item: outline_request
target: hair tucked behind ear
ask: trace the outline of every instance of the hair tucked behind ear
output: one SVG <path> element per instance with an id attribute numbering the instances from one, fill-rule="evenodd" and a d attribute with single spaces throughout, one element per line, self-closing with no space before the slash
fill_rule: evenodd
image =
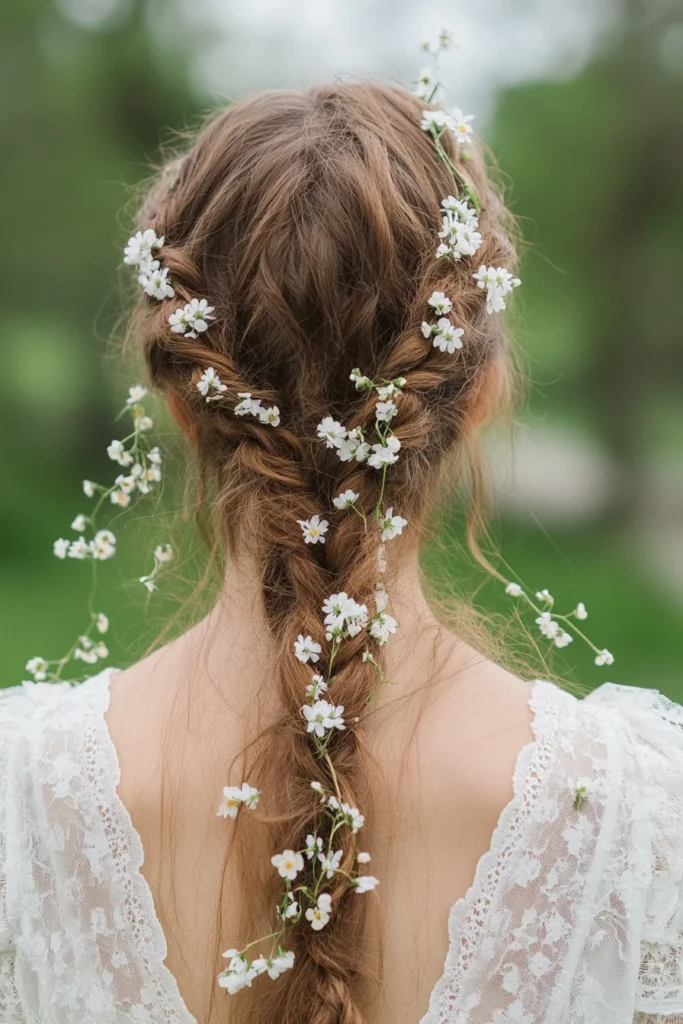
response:
<path id="1" fill-rule="evenodd" d="M 308 833 L 324 834 L 327 820 L 309 783 L 317 779 L 365 812 L 369 804 L 362 741 L 352 721 L 363 716 L 377 680 L 375 667 L 361 659 L 366 642 L 362 634 L 344 641 L 335 660 L 334 702 L 344 706 L 347 729 L 334 735 L 328 747 L 334 773 L 315 753 L 300 713 L 312 672 L 294 656 L 294 639 L 302 632 L 325 644 L 321 623 L 323 599 L 340 590 L 372 608 L 378 575 L 378 532 L 352 511 L 335 511 L 332 498 L 349 487 L 360 495 L 356 506 L 370 517 L 379 497 L 381 474 L 366 463 L 342 462 L 316 438 L 316 424 L 328 414 L 350 427 L 374 424 L 375 400 L 356 391 L 348 375 L 355 365 L 375 380 L 406 377 L 392 429 L 401 442 L 401 458 L 387 476 L 384 498 L 417 530 L 428 512 L 443 459 L 458 448 L 485 369 L 505 350 L 498 318 L 486 315 L 485 296 L 471 276 L 480 264 L 512 266 L 513 257 L 504 209 L 488 183 L 481 157 L 473 148 L 465 164 L 454 145 L 444 144 L 480 199 L 483 245 L 474 261 L 435 260 L 441 200 L 453 192 L 453 179 L 419 125 L 424 103 L 404 91 L 372 84 L 341 84 L 301 93 L 267 93 L 242 102 L 217 116 L 151 192 L 140 213 L 140 225 L 165 236 L 163 259 L 176 289 L 176 299 L 141 302 L 134 328 L 145 348 L 154 383 L 182 400 L 191 418 L 207 496 L 212 493 L 218 528 L 232 550 L 247 548 L 261 567 L 264 609 L 274 639 L 281 715 L 258 743 L 255 771 L 270 815 L 271 852 L 304 847 Z M 288 945 L 296 954 L 295 967 L 276 982 L 238 996 L 231 1018 L 274 1024 L 361 1024 L 365 1019 L 357 996 L 367 959 L 363 947 L 365 899 L 332 887 L 334 912 L 327 927 L 315 932 L 303 920 Z M 206 368 L 214 367 L 232 395 L 244 391 L 280 407 L 281 425 L 275 430 L 251 417 L 235 418 L 230 405 L 204 402 L 195 385 Z M 442 290 L 453 300 L 453 320 L 465 329 L 462 349 L 455 355 L 440 352 L 420 331 L 431 293 Z M 205 297 L 217 308 L 211 329 L 195 340 L 170 332 L 167 321 L 179 298 Z M 242 877 L 267 881 L 262 916 L 280 899 L 275 871 L 245 858 Z M 305 545 L 298 521 L 318 513 L 331 521 L 326 545 Z M 345 834 L 342 868 L 354 866 L 357 835 Z"/>

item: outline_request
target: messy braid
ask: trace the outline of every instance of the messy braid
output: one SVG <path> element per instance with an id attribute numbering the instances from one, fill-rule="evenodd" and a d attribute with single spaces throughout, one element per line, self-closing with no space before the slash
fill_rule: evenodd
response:
<path id="1" fill-rule="evenodd" d="M 265 826 L 272 851 L 303 849 L 308 834 L 324 835 L 329 821 L 310 784 L 316 780 L 350 806 L 369 809 L 363 740 L 353 722 L 363 717 L 381 671 L 381 650 L 367 662 L 363 633 L 345 640 L 335 658 L 334 702 L 343 705 L 347 728 L 331 735 L 325 759 L 317 757 L 300 712 L 312 672 L 293 653 L 297 634 L 310 634 L 328 650 L 321 628 L 321 607 L 328 594 L 344 590 L 370 609 L 378 577 L 378 534 L 373 519 L 383 476 L 366 463 L 343 462 L 316 438 L 316 424 L 326 415 L 371 434 L 377 396 L 357 392 L 348 376 L 355 365 L 374 380 L 406 378 L 391 429 L 401 443 L 401 458 L 387 476 L 383 502 L 400 510 L 416 530 L 425 519 L 443 463 L 464 442 L 468 416 L 488 368 L 496 360 L 504 367 L 506 347 L 498 317 L 487 316 L 484 295 L 472 275 L 479 264 L 510 267 L 514 260 L 505 211 L 489 183 L 480 154 L 473 147 L 465 164 L 454 143 L 443 140 L 444 150 L 478 195 L 483 243 L 476 262 L 434 259 L 441 200 L 453 191 L 453 177 L 418 124 L 426 105 L 403 90 L 372 84 L 339 84 L 302 93 L 271 92 L 251 98 L 219 114 L 205 127 L 192 147 L 163 173 L 142 207 L 139 224 L 165 237 L 163 260 L 175 288 L 175 298 L 141 302 L 134 321 L 155 385 L 178 399 L 187 413 L 200 465 L 205 502 L 211 497 L 219 536 L 230 550 L 247 549 L 260 565 L 264 608 L 276 651 L 279 718 L 257 741 L 251 772 L 272 812 Z M 329 885 L 335 912 L 322 931 L 299 925 L 287 939 L 296 963 L 279 981 L 237 998 L 234 1019 L 271 1024 L 359 1024 L 366 1021 L 358 997 L 366 961 L 362 947 L 366 899 L 357 899 L 336 874 Z M 466 330 L 457 358 L 434 347 L 420 329 L 433 291 L 451 296 L 454 321 Z M 206 296 L 215 308 L 215 324 L 197 339 L 169 331 L 168 318 L 179 302 Z M 276 431 L 256 418 L 234 416 L 236 395 L 246 392 L 280 410 L 281 424 Z M 276 879 L 245 857 L 242 877 L 263 881 L 261 917 L 281 898 Z M 226 386 L 229 402 L 206 403 L 197 390 L 198 378 L 211 366 Z M 326 545 L 304 545 L 298 522 L 318 513 L 331 523 Z M 356 833 L 346 830 L 341 869 L 352 871 L 358 849 Z M 334 510 L 333 497 L 348 488 L 359 494 L 355 511 Z"/>

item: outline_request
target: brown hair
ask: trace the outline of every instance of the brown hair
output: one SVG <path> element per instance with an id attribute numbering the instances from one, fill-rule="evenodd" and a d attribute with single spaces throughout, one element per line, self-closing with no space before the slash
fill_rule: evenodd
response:
<path id="1" fill-rule="evenodd" d="M 470 146 L 466 162 L 452 140 L 445 148 L 480 200 L 483 244 L 475 259 L 435 260 L 441 200 L 454 192 L 454 179 L 419 124 L 425 104 L 399 88 L 362 83 L 330 85 L 303 93 L 270 92 L 247 99 L 212 118 L 187 153 L 162 174 L 141 208 L 139 224 L 166 236 L 161 256 L 176 289 L 176 299 L 142 299 L 134 321 L 155 384 L 178 397 L 189 414 L 201 472 L 203 504 L 210 502 L 223 546 L 248 549 L 261 568 L 263 603 L 274 642 L 281 710 L 279 721 L 258 740 L 257 781 L 277 815 L 270 818 L 271 852 L 304 847 L 307 833 L 325 834 L 325 818 L 309 783 L 316 778 L 334 790 L 331 773 L 309 742 L 301 712 L 312 671 L 294 657 L 294 639 L 303 632 L 325 645 L 321 607 L 328 594 L 342 590 L 373 609 L 377 569 L 378 530 L 351 511 L 335 511 L 332 498 L 349 487 L 360 494 L 359 505 L 369 516 L 378 500 L 381 474 L 366 464 L 342 462 L 316 438 L 316 424 L 328 414 L 350 427 L 372 428 L 376 396 L 358 394 L 348 376 L 354 366 L 375 380 L 406 377 L 392 429 L 401 442 L 401 456 L 386 477 L 385 504 L 407 518 L 416 537 L 429 511 L 444 459 L 464 446 L 470 411 L 488 368 L 507 351 L 499 317 L 486 314 L 485 296 L 471 276 L 480 264 L 514 266 L 507 214 L 488 179 L 480 152 Z M 334 914 L 321 932 L 300 923 L 286 945 L 297 953 L 294 970 L 235 999 L 235 1017 L 265 1024 L 359 1024 L 365 1019 L 358 1000 L 358 982 L 365 965 L 362 942 L 366 900 L 335 887 L 331 882 Z M 367 805 L 362 744 L 351 720 L 363 716 L 376 681 L 375 667 L 362 661 L 363 634 L 343 642 L 335 661 L 334 701 L 344 706 L 347 729 L 334 735 L 329 751 L 343 800 L 363 810 Z M 430 294 L 442 290 L 453 300 L 453 322 L 465 329 L 464 346 L 454 356 L 438 351 L 420 330 Z M 209 299 L 217 320 L 195 340 L 169 331 L 168 314 L 192 297 Z M 278 429 L 232 412 L 238 392 L 248 392 L 282 412 Z M 242 878 L 266 880 L 260 915 L 280 900 L 277 873 L 244 859 Z M 195 384 L 209 366 L 228 387 L 228 401 L 205 404 Z M 331 523 L 326 545 L 304 545 L 298 521 L 322 513 Z M 345 833 L 343 868 L 353 866 L 357 836 Z"/>

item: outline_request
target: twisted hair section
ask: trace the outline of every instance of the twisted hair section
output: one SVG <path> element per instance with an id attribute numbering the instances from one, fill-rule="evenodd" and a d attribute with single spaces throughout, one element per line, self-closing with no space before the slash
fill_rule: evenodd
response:
<path id="1" fill-rule="evenodd" d="M 322 624 L 322 601 L 340 590 L 373 609 L 378 579 L 379 528 L 373 514 L 379 500 L 406 516 L 417 538 L 443 466 L 464 440 L 471 410 L 490 365 L 505 362 L 506 342 L 498 317 L 491 317 L 473 275 L 479 264 L 509 266 L 515 261 L 507 216 L 476 149 L 465 163 L 454 142 L 443 141 L 450 157 L 479 197 L 482 246 L 476 260 L 435 260 L 441 201 L 453 191 L 453 180 L 419 123 L 425 104 L 400 89 L 364 83 L 339 84 L 302 93 L 274 92 L 256 96 L 217 115 L 151 190 L 140 212 L 140 226 L 165 237 L 163 255 L 176 295 L 159 302 L 141 300 L 132 329 L 143 346 L 154 383 L 184 405 L 218 535 L 231 551 L 247 550 L 260 566 L 264 609 L 276 652 L 277 722 L 253 740 L 252 769 L 270 812 L 265 828 L 272 851 L 304 849 L 308 834 L 324 836 L 330 822 L 310 782 L 317 781 L 353 808 L 371 808 L 362 735 L 358 729 L 377 684 L 383 649 L 372 648 L 376 665 L 362 657 L 369 639 L 361 633 L 344 640 L 334 657 L 333 701 L 344 708 L 345 729 L 332 734 L 323 759 L 317 756 L 301 712 L 313 672 L 294 655 L 299 633 L 322 644 L 321 665 L 331 655 Z M 274 984 L 247 990 L 231 1006 L 234 1021 L 258 1020 L 262 1024 L 361 1024 L 366 1021 L 358 995 L 369 960 L 362 946 L 367 897 L 358 898 L 339 874 L 328 884 L 334 910 L 326 927 L 314 931 L 303 919 L 288 939 L 295 965 Z M 348 376 L 355 365 L 376 382 L 405 377 L 391 428 L 401 444 L 401 457 L 385 477 L 367 462 L 343 461 L 317 438 L 316 426 L 325 415 L 371 436 L 376 419 L 376 392 L 359 393 Z M 440 351 L 421 330 L 430 297 L 437 290 L 452 299 L 451 321 L 465 332 L 456 354 Z M 260 905 L 245 904 L 245 928 L 266 915 L 279 898 L 279 879 L 244 857 L 243 890 L 257 889 Z M 179 303 L 206 297 L 215 309 L 215 322 L 197 339 L 171 332 L 168 318 Z M 242 393 L 280 408 L 281 423 L 276 430 L 254 418 L 235 416 L 234 406 Z M 305 544 L 299 522 L 318 514 L 331 522 L 325 544 Z M 196 386 L 202 374 L 213 367 L 227 389 L 220 401 L 206 402 Z M 358 834 L 347 828 L 339 836 L 342 870 L 351 872 L 360 848 Z M 335 510 L 333 498 L 349 488 L 359 495 L 353 509 Z"/>

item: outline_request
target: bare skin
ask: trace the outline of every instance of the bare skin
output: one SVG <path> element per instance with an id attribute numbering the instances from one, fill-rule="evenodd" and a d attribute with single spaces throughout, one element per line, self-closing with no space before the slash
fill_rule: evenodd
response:
<path id="1" fill-rule="evenodd" d="M 500 813 L 512 797 L 512 773 L 520 749 L 532 739 L 529 685 L 480 656 L 437 623 L 421 591 L 416 553 L 404 551 L 392 593 L 392 610 L 402 625 L 388 652 L 388 675 L 399 684 L 380 691 L 362 728 L 374 757 L 371 774 L 374 809 L 363 838 L 381 885 L 371 900 L 366 947 L 370 959 L 383 949 L 383 982 L 361 993 L 368 1020 L 376 1024 L 418 1024 L 441 972 L 448 945 L 447 921 L 450 908 L 471 886 L 478 860 L 487 850 Z M 213 961 L 216 914 L 228 823 L 215 815 L 222 786 L 243 780 L 226 776 L 227 768 L 257 726 L 276 710 L 268 683 L 272 658 L 261 610 L 257 575 L 247 560 L 236 561 L 226 579 L 221 601 L 205 621 L 114 679 L 108 725 L 121 762 L 120 795 L 144 844 L 144 867 L 168 941 L 167 964 L 190 1011 L 200 1024 L 230 1021 L 230 998 L 219 993 L 218 1008 L 208 1017 L 208 993 L 220 965 Z M 224 934 L 236 931 L 240 880 L 229 866 L 223 916 Z M 167 805 L 162 818 L 162 793 Z"/>

